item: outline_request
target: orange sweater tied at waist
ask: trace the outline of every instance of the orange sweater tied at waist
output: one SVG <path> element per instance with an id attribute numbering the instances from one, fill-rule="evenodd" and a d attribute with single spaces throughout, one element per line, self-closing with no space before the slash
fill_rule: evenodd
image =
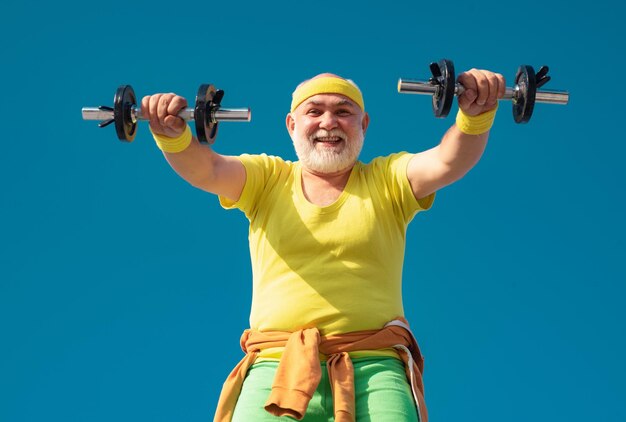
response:
<path id="1" fill-rule="evenodd" d="M 311 328 L 290 332 L 273 331 L 265 332 L 245 330 L 241 338 L 241 346 L 246 355 L 233 370 L 225 382 L 219 399 L 214 422 L 230 422 L 247 372 L 257 358 L 259 351 L 275 347 L 285 347 L 277 370 L 270 395 L 265 406 L 266 411 L 276 416 L 288 415 L 299 420 L 303 418 L 309 403 L 321 379 L 321 369 L 319 354 L 327 355 L 327 368 L 333 396 L 335 422 L 355 422 L 354 374 L 352 363 L 347 352 L 391 348 L 395 348 L 404 362 L 407 377 L 411 384 L 420 422 L 427 422 L 428 418 L 424 398 L 424 390 L 422 378 L 423 366 L 423 359 L 416 341 L 405 319 L 399 318 L 386 324 L 383 329 L 353 332 L 335 335 L 321 336 L 317 328 Z"/>

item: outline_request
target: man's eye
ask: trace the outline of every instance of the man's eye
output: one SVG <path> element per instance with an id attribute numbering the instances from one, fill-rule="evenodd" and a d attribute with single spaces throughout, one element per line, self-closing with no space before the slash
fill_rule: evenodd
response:
<path id="1" fill-rule="evenodd" d="M 320 113 L 320 111 L 316 109 L 311 109 L 307 111 L 307 114 L 314 115 L 319 115 Z"/>

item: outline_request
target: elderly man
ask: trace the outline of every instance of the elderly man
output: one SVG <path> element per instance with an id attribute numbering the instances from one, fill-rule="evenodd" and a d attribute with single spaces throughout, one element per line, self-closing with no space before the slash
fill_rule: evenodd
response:
<path id="1" fill-rule="evenodd" d="M 403 314 L 401 287 L 406 228 L 417 212 L 430 208 L 437 190 L 461 178 L 476 164 L 484 150 L 497 107 L 497 100 L 504 95 L 505 81 L 501 75 L 473 68 L 457 78 L 467 88 L 458 99 L 460 109 L 456 122 L 433 149 L 414 154 L 405 152 L 377 158 L 366 164 L 357 161 L 369 123 L 361 91 L 353 82 L 329 73 L 315 76 L 296 87 L 286 125 L 299 159 L 296 163 L 266 155 L 223 156 L 199 144 L 184 121 L 175 115 L 188 104 L 185 99 L 174 94 L 159 94 L 143 98 L 141 107 L 157 143 L 173 169 L 193 186 L 218 195 L 222 207 L 241 209 L 250 221 L 249 239 L 253 273 L 253 296 L 249 330 L 244 331 L 241 342 L 245 355 L 225 383 L 215 417 L 217 421 L 256 421 L 294 419 L 309 421 L 427 421 L 422 380 L 423 360 Z"/>

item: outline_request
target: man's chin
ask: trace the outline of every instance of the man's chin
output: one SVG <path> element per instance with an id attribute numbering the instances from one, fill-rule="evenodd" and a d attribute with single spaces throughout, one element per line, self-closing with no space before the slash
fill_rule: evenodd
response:
<path id="1" fill-rule="evenodd" d="M 320 162 L 316 161 L 308 163 L 307 168 L 317 173 L 323 174 L 330 175 L 343 172 L 351 169 L 356 163 L 356 159 L 346 162 L 347 161 L 335 162 Z"/>

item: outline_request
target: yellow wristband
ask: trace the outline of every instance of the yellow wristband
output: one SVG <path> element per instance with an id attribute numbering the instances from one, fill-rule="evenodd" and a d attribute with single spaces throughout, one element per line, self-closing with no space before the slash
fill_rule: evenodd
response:
<path id="1" fill-rule="evenodd" d="M 494 108 L 494 109 L 480 114 L 476 116 L 467 116 L 460 108 L 456 117 L 456 125 L 461 132 L 471 135 L 477 135 L 485 133 L 490 130 L 494 122 L 496 112 L 498 107 Z"/>
<path id="2" fill-rule="evenodd" d="M 172 138 L 157 134 L 153 133 L 153 137 L 159 149 L 164 152 L 171 153 L 177 153 L 182 151 L 186 149 L 190 144 L 192 140 L 191 128 L 187 124 L 186 127 L 182 134 L 176 138 Z"/>

